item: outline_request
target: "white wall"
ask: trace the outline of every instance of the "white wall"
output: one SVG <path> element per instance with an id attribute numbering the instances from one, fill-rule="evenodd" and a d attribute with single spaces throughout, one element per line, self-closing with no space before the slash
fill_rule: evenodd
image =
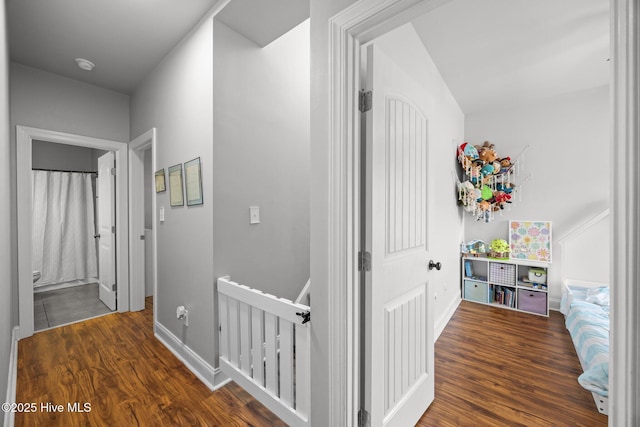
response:
<path id="1" fill-rule="evenodd" d="M 204 204 L 199 206 L 170 207 L 168 190 L 157 195 L 157 208 L 164 207 L 166 222 L 152 224 L 157 230 L 157 292 L 155 300 L 158 322 L 201 358 L 212 366 L 217 364 L 216 312 L 214 304 L 214 282 L 212 257 L 213 245 L 212 227 L 214 204 L 212 199 L 213 137 L 212 119 L 213 115 L 212 85 L 213 65 L 212 55 L 213 27 L 212 18 L 207 18 L 171 51 L 135 91 L 131 100 L 131 135 L 139 135 L 155 126 L 157 130 L 157 142 L 156 149 L 157 169 L 170 167 L 200 157 L 202 169 Z M 189 328 L 185 327 L 181 320 L 176 319 L 176 308 L 184 304 L 189 312 Z"/>
<path id="2" fill-rule="evenodd" d="M 374 44 L 379 47 L 402 69 L 424 88 L 420 93 L 408 94 L 426 116 L 428 121 L 428 220 L 428 239 L 430 255 L 433 259 L 442 263 L 443 267 L 441 271 L 433 270 L 429 278 L 432 289 L 437 298 L 434 303 L 435 311 L 434 315 L 435 323 L 440 332 L 448 320 L 453 306 L 457 306 L 460 299 L 459 243 L 462 238 L 462 221 L 453 195 L 455 188 L 452 174 L 457 166 L 451 159 L 452 141 L 462 140 L 464 132 L 464 115 L 411 24 L 407 24 L 375 40 Z"/>
<path id="3" fill-rule="evenodd" d="M 281 297 L 295 299 L 309 278 L 309 84 L 309 21 L 304 22 L 262 49 L 218 20 L 214 22 L 214 93 L 213 202 L 216 206 L 213 218 L 215 275 L 220 276 L 229 275 L 235 281 Z M 249 225 L 249 206 L 260 206 L 260 224 Z"/>
<path id="4" fill-rule="evenodd" d="M 126 95 L 15 63 L 11 63 L 10 68 L 11 158 L 16 156 L 16 143 L 15 126 L 20 125 L 124 142 L 129 141 L 129 97 Z M 15 162 L 11 163 L 11 198 L 12 214 L 11 249 L 13 253 L 17 253 L 16 198 L 16 175 Z M 15 288 L 12 297 L 14 306 L 17 307 L 18 297 L 17 262 L 12 262 L 12 282 Z M 18 324 L 18 309 L 13 312 L 14 323 Z"/>
<path id="5" fill-rule="evenodd" d="M 5 396 L 7 390 L 13 327 L 16 323 L 12 318 L 12 312 L 17 311 L 18 303 L 13 303 L 12 293 L 17 294 L 17 288 L 12 287 L 12 271 L 16 270 L 15 265 L 17 261 L 12 250 L 10 241 L 11 217 L 11 209 L 9 203 L 1 203 L 0 208 L 0 396 L 4 396 L 3 402 L 11 401 L 12 396 Z M 6 31 L 5 10 L 4 4 L 0 8 L 0 199 L 6 201 L 10 199 L 11 187 L 10 162 L 11 164 L 9 109 L 9 66 Z"/>
<path id="6" fill-rule="evenodd" d="M 465 214 L 465 241 L 478 238 L 489 241 L 495 238 L 508 239 L 508 220 L 552 220 L 552 233 L 554 242 L 569 230 L 610 206 L 610 176 L 609 87 L 600 88 L 569 94 L 534 104 L 468 115 L 465 124 L 465 140 L 475 144 L 488 140 L 495 144 L 499 155 L 516 157 L 528 144 L 530 148 L 525 155 L 525 166 L 532 176 L 521 188 L 510 209 L 497 216 L 492 223 L 476 222 L 470 215 Z M 562 264 L 558 246 L 553 244 L 553 261 L 549 274 L 550 299 L 559 299 L 561 295 L 561 279 Z M 604 277 L 608 276 L 609 258 L 604 256 L 600 264 Z"/>

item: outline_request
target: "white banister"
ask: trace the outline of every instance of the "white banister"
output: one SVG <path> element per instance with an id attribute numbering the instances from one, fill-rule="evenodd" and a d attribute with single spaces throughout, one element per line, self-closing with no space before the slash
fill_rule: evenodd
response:
<path id="1" fill-rule="evenodd" d="M 310 324 L 308 320 L 309 306 L 292 302 L 231 281 L 229 277 L 221 277 L 217 281 L 220 323 L 220 369 L 289 425 L 296 426 L 308 426 L 310 409 Z"/>

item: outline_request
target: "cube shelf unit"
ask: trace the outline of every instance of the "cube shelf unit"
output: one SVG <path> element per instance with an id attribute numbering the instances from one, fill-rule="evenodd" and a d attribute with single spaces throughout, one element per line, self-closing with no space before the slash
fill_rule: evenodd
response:
<path id="1" fill-rule="evenodd" d="M 462 256 L 462 297 L 466 300 L 518 311 L 545 316 L 549 316 L 549 302 L 547 281 L 549 264 L 535 261 L 504 259 L 495 259 L 484 257 Z"/>

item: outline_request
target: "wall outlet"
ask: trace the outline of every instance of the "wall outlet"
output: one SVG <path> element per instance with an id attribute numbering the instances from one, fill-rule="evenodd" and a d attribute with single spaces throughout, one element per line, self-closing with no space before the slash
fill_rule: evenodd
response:
<path id="1" fill-rule="evenodd" d="M 186 306 L 178 306 L 176 309 L 176 315 L 177 319 L 181 319 L 185 322 L 185 326 L 189 327 L 188 318 L 188 310 L 184 307 Z"/>

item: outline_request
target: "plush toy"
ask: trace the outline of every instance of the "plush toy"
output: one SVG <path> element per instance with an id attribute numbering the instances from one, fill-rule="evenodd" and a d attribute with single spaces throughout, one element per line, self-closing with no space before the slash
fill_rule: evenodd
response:
<path id="1" fill-rule="evenodd" d="M 483 185 L 481 189 L 481 196 L 483 200 L 490 200 L 493 196 L 493 192 L 489 186 L 485 185 Z"/>
<path id="2" fill-rule="evenodd" d="M 478 152 L 476 148 L 472 145 L 466 142 L 458 146 L 457 153 L 458 160 L 465 171 L 470 170 L 473 160 L 478 159 Z"/>
<path id="3" fill-rule="evenodd" d="M 498 158 L 496 152 L 494 148 L 494 144 L 492 144 L 488 141 L 485 141 L 481 147 L 476 147 L 478 154 L 479 159 L 486 163 L 492 163 Z"/>
<path id="4" fill-rule="evenodd" d="M 479 160 L 475 160 L 472 164 L 470 169 L 469 170 L 469 175 L 471 183 L 475 185 L 480 183 L 482 175 L 481 170 L 483 166 L 483 162 Z"/>
<path id="5" fill-rule="evenodd" d="M 481 171 L 480 171 L 483 177 L 493 174 L 494 170 L 494 166 L 491 164 L 485 164 L 481 169 Z"/>
<path id="6" fill-rule="evenodd" d="M 505 157 L 499 160 L 500 164 L 500 173 L 506 173 L 510 170 L 512 166 L 511 159 L 510 157 Z"/>
<path id="7" fill-rule="evenodd" d="M 502 169 L 501 162 L 497 160 L 495 160 L 492 164 L 494 169 L 493 172 L 494 174 L 498 174 L 502 172 Z"/>
<path id="8" fill-rule="evenodd" d="M 478 203 L 478 210 L 479 212 L 477 216 L 477 220 L 484 219 L 486 223 L 490 221 L 491 211 L 491 203 L 488 201 L 484 200 Z"/>
<path id="9" fill-rule="evenodd" d="M 499 209 L 504 209 L 506 203 L 512 203 L 511 200 L 511 194 L 509 194 L 503 191 L 496 191 L 494 194 L 494 200 Z"/>
<path id="10" fill-rule="evenodd" d="M 515 187 L 515 184 L 509 182 L 501 183 L 500 182 L 496 184 L 496 190 L 498 191 L 502 191 L 508 194 L 512 193 Z"/>

